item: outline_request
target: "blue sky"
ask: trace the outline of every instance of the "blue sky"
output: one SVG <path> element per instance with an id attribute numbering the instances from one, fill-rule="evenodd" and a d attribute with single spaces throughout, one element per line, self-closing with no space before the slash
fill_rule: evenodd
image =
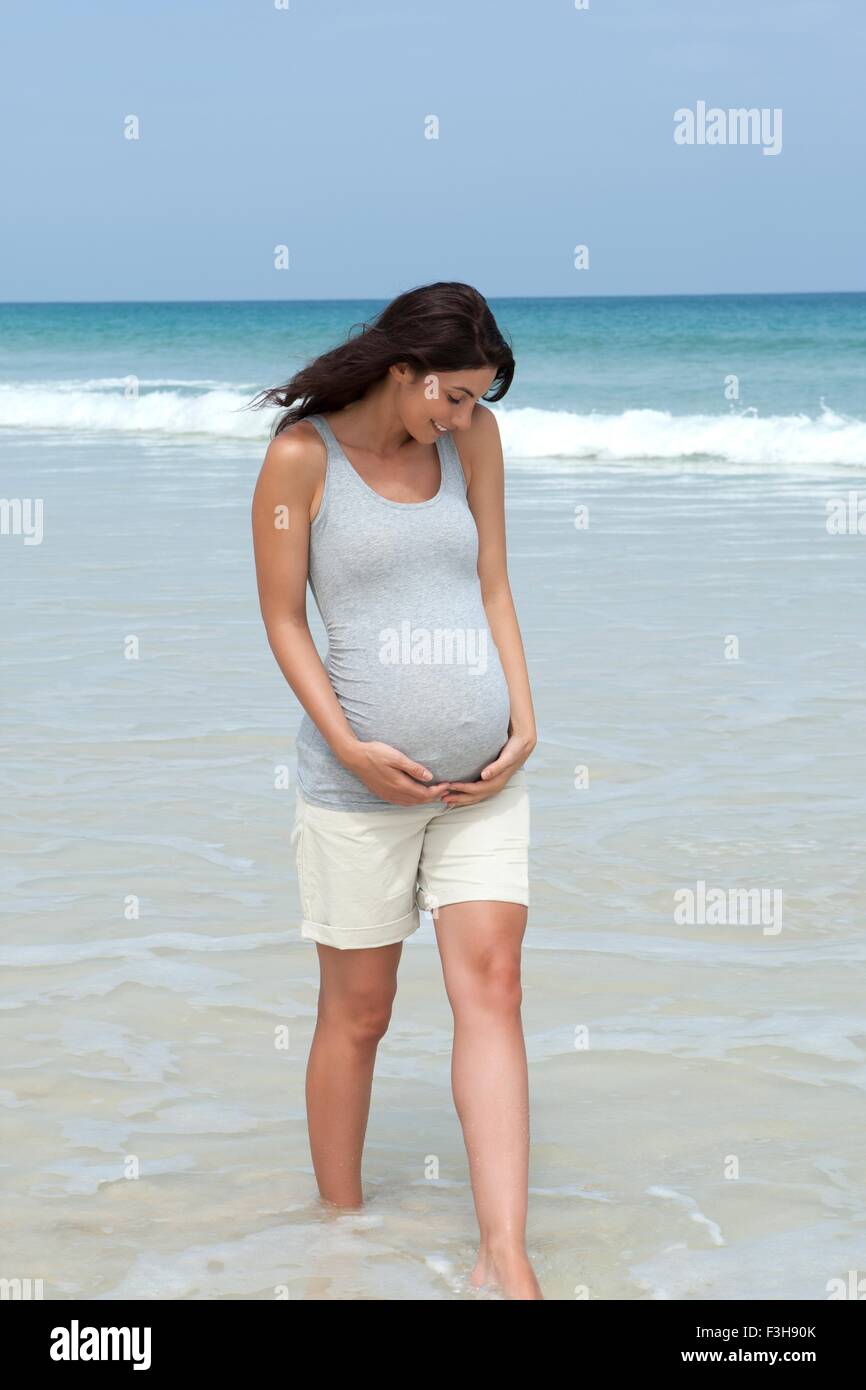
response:
<path id="1" fill-rule="evenodd" d="M 81 3 L 49 7 L 6 0 L 0 73 L 2 218 L 0 300 L 388 298 L 407 286 L 439 278 L 468 280 L 489 296 L 848 290 L 864 288 L 863 54 L 866 6 L 858 0 L 596 0 L 580 12 L 571 0 L 290 0 L 286 11 L 267 0 Z M 710 106 L 782 109 L 782 150 L 774 157 L 751 145 L 677 146 L 673 112 L 701 100 Z M 123 139 L 123 121 L 131 113 L 141 122 L 138 141 Z M 289 246 L 289 269 L 274 269 L 274 246 Z M 573 268 L 577 244 L 589 247 L 589 269 Z M 439 139 L 424 139 L 425 117 L 439 121 Z"/>

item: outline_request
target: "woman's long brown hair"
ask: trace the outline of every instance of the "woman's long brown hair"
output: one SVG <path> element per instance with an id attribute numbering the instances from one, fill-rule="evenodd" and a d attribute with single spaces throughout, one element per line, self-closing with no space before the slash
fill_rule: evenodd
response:
<path id="1" fill-rule="evenodd" d="M 419 374 L 433 374 L 481 368 L 495 369 L 496 375 L 483 399 L 492 402 L 500 400 L 510 388 L 516 366 L 511 349 L 502 335 L 484 297 L 471 286 L 460 282 L 438 282 L 406 291 L 390 302 L 371 322 L 354 325 L 347 340 L 311 361 L 284 385 L 263 391 L 250 403 L 250 407 L 279 406 L 284 410 L 273 422 L 271 438 L 310 414 L 335 412 L 363 396 L 368 387 L 381 378 L 391 365 L 406 362 Z"/>

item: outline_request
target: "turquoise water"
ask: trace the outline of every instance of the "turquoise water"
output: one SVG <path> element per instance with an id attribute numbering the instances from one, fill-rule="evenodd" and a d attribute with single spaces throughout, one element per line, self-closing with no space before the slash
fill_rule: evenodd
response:
<path id="1" fill-rule="evenodd" d="M 507 458 L 714 460 L 780 467 L 860 466 L 866 455 L 866 294 L 843 294 L 496 300 L 490 304 L 517 357 L 517 373 L 511 392 L 497 408 Z M 257 391 L 285 381 L 306 360 L 343 339 L 353 325 L 370 319 L 381 306 L 377 301 L 63 304 L 0 306 L 0 428 L 111 431 L 178 437 L 206 434 L 247 439 L 266 438 L 271 413 L 244 409 Z M 139 395 L 131 400 L 125 382 L 136 377 Z M 737 377 L 736 395 L 724 394 L 730 377 Z"/>

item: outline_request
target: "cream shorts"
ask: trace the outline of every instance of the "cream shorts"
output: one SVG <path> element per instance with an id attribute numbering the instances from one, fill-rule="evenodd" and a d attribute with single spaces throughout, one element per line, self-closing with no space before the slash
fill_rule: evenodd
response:
<path id="1" fill-rule="evenodd" d="M 484 900 L 516 902 L 528 906 L 529 796 L 526 769 L 520 767 L 501 791 L 475 805 L 449 806 L 440 801 L 389 810 L 360 811 L 325 807 L 308 802 L 297 788 L 293 832 L 302 914 L 301 937 L 344 950 L 393 944 L 415 932 L 420 924 L 419 908 L 436 913 L 439 907 L 458 902 Z"/>

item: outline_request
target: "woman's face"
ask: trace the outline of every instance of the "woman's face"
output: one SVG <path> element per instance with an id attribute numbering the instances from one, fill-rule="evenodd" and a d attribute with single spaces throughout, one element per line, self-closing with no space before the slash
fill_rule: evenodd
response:
<path id="1" fill-rule="evenodd" d="M 440 434 L 450 430 L 459 431 L 469 428 L 475 403 L 491 387 L 496 375 L 496 369 L 485 367 L 451 372 L 423 372 L 414 377 L 409 369 L 394 368 L 395 375 L 405 369 L 405 376 L 398 376 L 401 386 L 399 397 L 402 422 L 409 433 L 420 442 L 435 440 Z"/>

